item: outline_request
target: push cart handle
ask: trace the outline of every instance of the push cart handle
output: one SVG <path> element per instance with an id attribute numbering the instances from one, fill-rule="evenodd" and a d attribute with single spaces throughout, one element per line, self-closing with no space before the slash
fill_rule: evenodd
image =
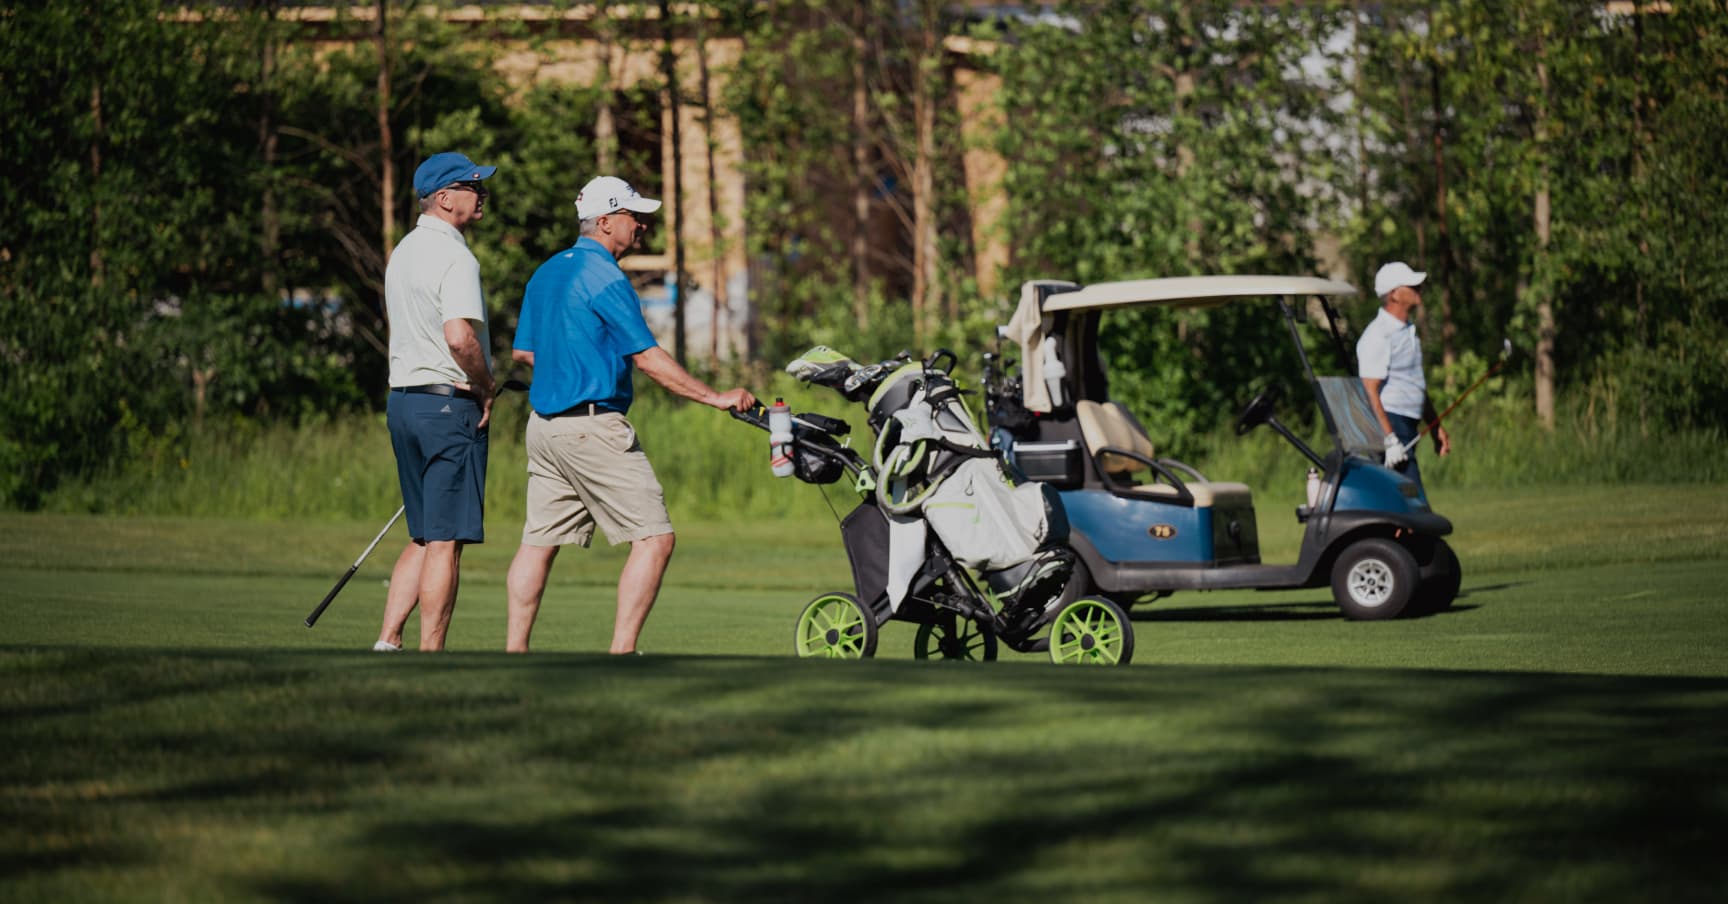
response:
<path id="1" fill-rule="evenodd" d="M 945 348 L 937 348 L 923 363 L 924 371 L 940 370 L 946 373 L 952 373 L 953 369 L 957 364 L 957 357 L 953 351 Z M 937 367 L 937 363 L 944 359 L 945 357 L 948 363 L 946 367 Z"/>
<path id="2" fill-rule="evenodd" d="M 767 406 L 758 401 L 754 406 L 746 409 L 728 409 L 728 413 L 735 419 L 755 426 L 765 431 L 769 429 L 767 411 Z"/>

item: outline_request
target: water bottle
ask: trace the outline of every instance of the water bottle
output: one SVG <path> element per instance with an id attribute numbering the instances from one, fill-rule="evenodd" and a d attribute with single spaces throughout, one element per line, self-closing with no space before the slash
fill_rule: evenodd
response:
<path id="1" fill-rule="evenodd" d="M 792 454 L 793 435 L 790 409 L 782 399 L 778 398 L 769 409 L 770 457 L 772 473 L 777 477 L 792 476 L 794 469 Z"/>
<path id="2" fill-rule="evenodd" d="M 1319 500 L 1321 485 L 1319 470 L 1311 466 L 1306 473 L 1306 492 L 1307 506 L 1311 510 L 1316 506 Z"/>

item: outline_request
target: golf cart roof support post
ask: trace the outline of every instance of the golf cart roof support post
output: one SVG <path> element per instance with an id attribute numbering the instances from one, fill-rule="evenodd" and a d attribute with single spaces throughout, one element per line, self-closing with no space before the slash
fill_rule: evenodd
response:
<path id="1" fill-rule="evenodd" d="M 1288 297 L 1280 296 L 1278 300 L 1279 308 L 1284 318 L 1303 368 L 1304 375 L 1325 421 L 1328 432 L 1332 437 L 1336 446 L 1342 451 L 1343 445 L 1337 425 L 1323 395 L 1302 342 L 1292 305 Z M 1282 430 L 1281 433 L 1291 440 L 1309 457 L 1318 463 L 1320 459 L 1313 450 L 1300 443 L 1288 430 Z"/>
<path id="2" fill-rule="evenodd" d="M 1328 321 L 1328 331 L 1331 336 L 1343 370 L 1347 372 L 1354 373 L 1357 369 L 1354 357 L 1345 341 L 1337 313 L 1326 296 L 1317 296 Z"/>

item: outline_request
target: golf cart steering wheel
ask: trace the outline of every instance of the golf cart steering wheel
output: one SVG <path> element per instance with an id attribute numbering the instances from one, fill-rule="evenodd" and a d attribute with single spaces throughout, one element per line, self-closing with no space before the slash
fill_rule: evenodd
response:
<path id="1" fill-rule="evenodd" d="M 1272 384 L 1260 392 L 1248 403 L 1239 417 L 1235 426 L 1236 435 L 1244 435 L 1271 418 L 1276 403 L 1281 396 L 1281 388 L 1279 384 Z"/>

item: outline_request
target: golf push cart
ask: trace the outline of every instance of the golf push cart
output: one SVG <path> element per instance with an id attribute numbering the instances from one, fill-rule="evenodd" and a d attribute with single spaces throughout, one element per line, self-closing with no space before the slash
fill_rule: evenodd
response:
<path id="1" fill-rule="evenodd" d="M 789 364 L 786 371 L 808 382 L 835 389 L 850 401 L 864 402 L 875 441 L 863 451 L 850 447 L 848 422 L 824 415 L 758 407 L 733 416 L 770 433 L 776 459 L 801 481 L 821 485 L 844 482 L 860 499 L 839 525 L 853 575 L 853 592 L 824 592 L 805 606 L 796 622 L 795 651 L 800 657 L 867 658 L 875 655 L 880 627 L 891 619 L 917 624 L 913 653 L 917 658 L 995 660 L 1000 642 L 1020 652 L 1046 652 L 1058 664 L 1126 665 L 1133 655 L 1133 628 L 1123 608 L 1109 599 L 1068 593 L 1078 561 L 1067 544 L 1067 526 L 1056 490 L 1046 485 L 1012 478 L 999 451 L 989 447 L 951 378 L 955 355 L 941 350 L 923 362 L 904 356 L 862 366 L 821 345 Z"/>
<path id="2" fill-rule="evenodd" d="M 1302 343 L 1298 324 L 1309 319 L 1298 304 L 1314 297 L 1346 375 L 1355 369 L 1330 297 L 1356 294 L 1348 283 L 1307 277 L 1205 276 L 1079 285 L 1054 281 L 1026 282 L 1016 314 L 1000 334 L 1020 346 L 1018 372 L 997 372 L 996 362 L 986 358 L 986 399 L 992 442 L 1022 474 L 1056 488 L 1070 524 L 1069 542 L 1078 560 L 1067 596 L 1093 593 L 1128 606 L 1183 590 L 1307 588 L 1329 585 L 1343 614 L 1350 619 L 1381 619 L 1437 611 L 1450 606 L 1461 584 L 1460 564 L 1444 538 L 1452 524 L 1433 512 L 1418 484 L 1383 466 L 1382 432 L 1356 376 L 1316 376 Z M 1247 485 L 1213 480 L 1178 460 L 1156 457 L 1154 442 L 1129 411 L 1110 397 L 1109 382 L 1098 348 L 1100 323 L 1106 311 L 1137 306 L 1191 308 L 1272 303 L 1286 324 L 1331 440 L 1331 449 L 1315 451 L 1274 416 L 1279 394 L 1275 385 L 1249 401 L 1235 423 L 1240 436 L 1265 423 L 1320 471 L 1318 492 L 1294 514 L 1305 527 L 1297 562 L 1265 565 L 1260 559 L 1255 508 Z"/>

